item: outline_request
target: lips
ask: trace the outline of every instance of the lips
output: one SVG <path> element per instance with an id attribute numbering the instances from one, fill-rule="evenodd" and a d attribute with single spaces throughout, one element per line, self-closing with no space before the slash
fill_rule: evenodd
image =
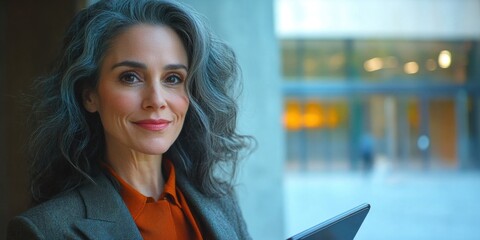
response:
<path id="1" fill-rule="evenodd" d="M 142 120 L 134 122 L 136 125 L 145 129 L 153 131 L 160 131 L 168 127 L 171 122 L 171 121 L 163 119 L 145 119 L 147 120 Z"/>

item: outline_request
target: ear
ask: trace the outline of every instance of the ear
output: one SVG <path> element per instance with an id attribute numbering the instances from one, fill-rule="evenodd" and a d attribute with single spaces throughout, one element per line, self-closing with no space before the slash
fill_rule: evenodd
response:
<path id="1" fill-rule="evenodd" d="M 97 93 L 93 90 L 89 88 L 85 88 L 82 92 L 82 98 L 83 104 L 86 110 L 89 112 L 93 113 L 98 111 L 98 98 Z"/>

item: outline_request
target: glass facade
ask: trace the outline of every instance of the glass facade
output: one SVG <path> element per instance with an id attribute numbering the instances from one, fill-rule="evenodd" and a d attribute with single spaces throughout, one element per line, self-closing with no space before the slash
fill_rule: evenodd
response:
<path id="1" fill-rule="evenodd" d="M 392 39 L 327 39 L 281 39 L 284 104 L 284 127 L 287 133 L 287 164 L 290 169 L 370 169 L 377 163 L 386 162 L 402 168 L 467 168 L 478 167 L 479 151 L 476 147 L 479 140 L 479 89 L 480 81 L 477 70 L 472 66 L 478 63 L 478 42 L 469 40 L 455 41 Z"/>

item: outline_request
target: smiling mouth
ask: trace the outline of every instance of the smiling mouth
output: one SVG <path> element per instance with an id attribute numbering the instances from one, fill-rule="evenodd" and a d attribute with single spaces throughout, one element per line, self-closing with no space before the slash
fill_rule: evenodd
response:
<path id="1" fill-rule="evenodd" d="M 149 120 L 143 120 L 135 122 L 133 123 L 136 124 L 138 126 L 147 130 L 154 131 L 159 131 L 163 130 L 169 126 L 171 122 L 171 121 L 161 119 L 159 120 L 147 119 Z"/>

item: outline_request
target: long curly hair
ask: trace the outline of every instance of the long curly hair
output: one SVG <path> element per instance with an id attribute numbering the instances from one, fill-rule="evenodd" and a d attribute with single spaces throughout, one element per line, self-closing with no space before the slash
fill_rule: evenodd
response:
<path id="1" fill-rule="evenodd" d="M 85 110 L 82 103 L 82 91 L 86 88 L 95 88 L 98 82 L 101 63 L 106 51 L 115 37 L 128 28 L 137 24 L 153 24 L 167 26 L 173 29 L 180 37 L 188 55 L 189 69 L 186 87 L 190 103 L 182 131 L 177 139 L 164 155 L 173 161 L 176 167 L 184 171 L 192 182 L 202 192 L 209 195 L 225 194 L 231 190 L 238 162 L 245 151 L 251 149 L 254 139 L 248 136 L 238 134 L 236 128 L 237 115 L 236 92 L 241 86 L 239 79 L 239 68 L 233 50 L 214 36 L 194 10 L 179 3 L 168 1 L 144 0 L 105 0 L 97 3 L 81 11 L 75 16 L 66 33 L 63 48 L 50 74 L 36 80 L 34 87 L 35 93 L 32 109 L 33 130 L 28 145 L 28 151 L 31 162 L 31 187 L 34 203 L 39 203 L 47 200 L 60 193 L 71 190 L 87 182 L 94 182 L 94 177 L 100 173 L 99 161 L 103 159 L 105 152 L 105 147 L 103 127 L 97 113 L 92 114 Z"/>

